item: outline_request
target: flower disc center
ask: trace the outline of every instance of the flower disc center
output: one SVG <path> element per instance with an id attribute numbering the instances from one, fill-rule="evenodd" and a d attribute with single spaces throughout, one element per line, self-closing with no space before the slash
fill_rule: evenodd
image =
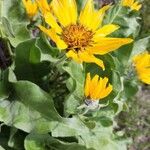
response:
<path id="1" fill-rule="evenodd" d="M 92 31 L 86 29 L 84 26 L 80 25 L 72 25 L 65 27 L 62 34 L 62 38 L 68 46 L 69 49 L 73 48 L 74 49 L 78 49 L 85 48 L 85 47 L 90 45 L 92 41 L 93 33 Z"/>

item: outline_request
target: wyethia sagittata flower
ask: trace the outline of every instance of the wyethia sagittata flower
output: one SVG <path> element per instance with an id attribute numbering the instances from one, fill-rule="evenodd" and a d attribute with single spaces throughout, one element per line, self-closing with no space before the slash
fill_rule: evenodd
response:
<path id="1" fill-rule="evenodd" d="M 147 84 L 150 84 L 150 54 L 148 52 L 144 52 L 144 53 L 138 55 L 133 58 L 133 63 L 134 61 L 135 66 L 139 79 L 143 82 Z"/>
<path id="2" fill-rule="evenodd" d="M 37 14 L 38 10 L 36 2 L 34 2 L 31 0 L 22 0 L 26 10 L 27 14 L 31 20 L 36 14 Z"/>
<path id="3" fill-rule="evenodd" d="M 52 0 L 51 4 L 53 13 L 49 12 L 45 15 L 44 16 L 45 22 L 50 26 L 50 30 L 40 25 L 39 28 L 51 38 L 56 44 L 59 49 L 66 49 L 67 51 L 67 57 L 73 58 L 75 61 L 80 63 L 84 62 L 91 63 L 95 63 L 104 69 L 104 65 L 102 60 L 99 59 L 94 56 L 96 54 L 102 55 L 117 49 L 121 46 L 132 42 L 133 40 L 129 38 L 116 38 L 108 37 L 109 33 L 110 34 L 119 28 L 117 25 L 112 24 L 104 25 L 102 28 L 102 22 L 105 12 L 110 6 L 108 5 L 99 10 L 95 10 L 94 7 L 93 0 L 87 0 L 85 5 L 79 16 L 78 15 L 77 7 L 76 2 L 75 0 Z"/>
<path id="4" fill-rule="evenodd" d="M 125 6 L 130 7 L 132 11 L 133 10 L 137 10 L 137 11 L 143 6 L 140 4 L 135 0 L 122 0 L 122 5 Z"/>
<path id="5" fill-rule="evenodd" d="M 90 73 L 88 73 L 86 78 L 85 87 L 85 95 L 87 99 L 88 100 L 95 101 L 102 100 L 100 99 L 104 98 L 110 94 L 112 90 L 112 85 L 110 84 L 108 84 L 108 78 L 106 77 L 102 78 L 97 75 L 96 75 L 91 79 Z"/>

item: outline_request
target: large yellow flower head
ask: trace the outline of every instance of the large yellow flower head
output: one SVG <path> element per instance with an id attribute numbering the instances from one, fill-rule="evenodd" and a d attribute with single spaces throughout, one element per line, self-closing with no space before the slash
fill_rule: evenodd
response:
<path id="1" fill-rule="evenodd" d="M 144 53 L 138 55 L 133 58 L 133 63 L 134 61 L 135 66 L 139 79 L 143 82 L 147 84 L 150 84 L 150 54 L 148 52 L 144 52 Z"/>
<path id="2" fill-rule="evenodd" d="M 25 7 L 27 14 L 31 20 L 36 14 L 37 14 L 38 10 L 36 2 L 34 2 L 31 0 L 22 0 L 23 3 Z"/>
<path id="3" fill-rule="evenodd" d="M 137 10 L 137 11 L 143 6 L 140 4 L 135 0 L 122 0 L 122 5 L 125 6 L 130 7 L 132 11 L 133 10 Z"/>
<path id="4" fill-rule="evenodd" d="M 76 1 L 74 0 L 52 0 L 51 4 L 52 8 L 53 14 L 51 12 L 47 12 L 45 16 L 44 14 L 45 22 L 51 27 L 48 29 L 40 25 L 39 28 L 51 38 L 56 44 L 59 49 L 66 49 L 67 53 L 67 57 L 73 58 L 75 61 L 80 63 L 84 62 L 91 63 L 95 63 L 104 69 L 104 66 L 103 61 L 95 57 L 94 55 L 98 55 L 96 54 L 102 55 L 117 49 L 121 46 L 132 42 L 133 40 L 129 38 L 118 38 L 106 37 L 110 34 L 119 28 L 117 25 L 112 24 L 104 25 L 102 28 L 102 22 L 105 12 L 110 6 L 108 5 L 102 8 L 103 9 L 95 10 L 94 7 L 93 0 L 87 0 L 84 7 L 81 11 L 79 15 L 78 14 Z"/>
<path id="5" fill-rule="evenodd" d="M 86 78 L 85 87 L 85 95 L 88 100 L 95 101 L 99 100 L 106 97 L 107 96 L 111 93 L 112 89 L 112 85 L 110 84 L 107 85 L 108 81 L 108 78 L 107 77 L 101 78 L 100 76 L 100 80 L 98 75 L 96 75 L 94 76 L 92 80 L 90 74 L 91 73 L 88 73 Z"/>

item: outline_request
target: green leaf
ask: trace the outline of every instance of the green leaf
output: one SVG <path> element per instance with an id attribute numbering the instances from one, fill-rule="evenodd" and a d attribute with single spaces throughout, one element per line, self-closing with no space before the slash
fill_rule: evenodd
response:
<path id="1" fill-rule="evenodd" d="M 84 83 L 84 72 L 82 64 L 78 64 L 73 61 L 71 61 L 63 67 L 64 70 L 69 73 L 72 78 L 78 83 L 80 84 Z"/>
<path id="2" fill-rule="evenodd" d="M 6 19 L 8 18 L 2 17 L 2 24 L 5 30 L 6 30 L 5 33 L 9 36 L 13 38 L 14 38 L 14 35 L 13 30 L 8 20 Z"/>
<path id="3" fill-rule="evenodd" d="M 117 93 L 118 95 L 118 92 L 122 91 L 123 89 L 122 90 L 123 86 L 121 82 L 121 77 L 119 72 L 115 71 L 113 71 L 112 75 L 112 79 L 113 91 Z"/>
<path id="4" fill-rule="evenodd" d="M 103 56 L 104 58 L 103 57 L 106 67 L 107 70 L 107 64 L 111 69 L 115 70 L 116 69 L 116 65 L 115 61 L 116 61 L 114 57 L 110 54 L 107 54 Z"/>
<path id="5" fill-rule="evenodd" d="M 87 148 L 94 148 L 95 150 L 99 150 L 100 147 L 103 150 L 118 150 L 122 149 L 123 150 L 127 150 L 127 148 L 126 143 L 117 142 L 117 141 L 111 139 L 110 137 L 111 136 L 106 133 L 100 131 L 96 131 L 98 132 L 94 135 L 90 134 L 92 135 L 86 135 L 86 134 L 83 136 L 81 137 L 84 139 L 85 145 L 86 143 Z"/>
<path id="6" fill-rule="evenodd" d="M 1 76 L 0 85 L 0 100 L 7 98 L 9 95 L 9 89 L 8 76 L 8 72 L 10 71 L 6 70 L 4 71 L 0 70 L 0 78 Z"/>
<path id="7" fill-rule="evenodd" d="M 1 146 L 0 146 L 0 150 L 6 150 Z"/>
<path id="8" fill-rule="evenodd" d="M 131 55 L 130 54 L 130 58 L 131 60 L 134 56 L 139 54 L 145 51 L 148 46 L 148 45 L 150 41 L 150 36 L 147 37 L 142 39 L 140 39 L 134 43 Z"/>
<path id="9" fill-rule="evenodd" d="M 45 147 L 48 147 L 46 146 L 49 140 L 50 140 L 50 136 L 47 134 L 42 134 L 44 135 L 40 134 L 42 135 L 34 134 L 30 134 L 26 137 L 25 141 L 25 145 L 24 143 L 25 147 L 25 150 L 49 150 Z"/>
<path id="10" fill-rule="evenodd" d="M 114 138 L 113 135 L 113 130 L 112 126 L 110 127 L 105 127 L 101 126 L 97 121 L 94 128 L 88 127 L 90 126 L 86 124 L 83 119 L 82 116 L 76 117 L 78 116 L 74 116 L 73 118 L 66 119 L 65 121 L 65 125 L 61 124 L 58 124 L 56 128 L 52 131 L 52 136 L 57 137 L 69 137 L 75 135 L 78 139 L 80 144 L 82 144 L 86 146 L 86 148 L 92 148 L 96 150 L 99 150 L 100 147 L 105 150 L 110 150 L 108 149 L 116 150 L 120 150 L 120 148 L 126 150 L 126 143 L 122 143 Z"/>
<path id="11" fill-rule="evenodd" d="M 52 136 L 55 137 L 66 137 L 79 136 L 83 134 L 88 134 L 86 135 L 90 134 L 90 128 L 87 128 L 89 127 L 85 124 L 84 117 L 82 121 L 82 116 L 75 115 L 71 118 L 63 118 L 63 122 L 58 124 L 57 125 L 52 131 Z"/>
<path id="12" fill-rule="evenodd" d="M 120 77 L 119 74 L 117 74 L 115 75 L 114 73 L 114 79 L 117 79 L 119 83 L 118 84 L 116 83 L 116 88 L 118 88 L 118 89 L 114 91 L 116 91 L 116 95 L 114 99 L 113 100 L 113 104 L 112 105 L 116 114 L 116 115 L 122 111 L 123 110 L 123 106 L 125 102 L 124 101 L 123 97 L 124 87 L 125 89 L 124 84 L 124 77 Z M 115 81 L 114 84 L 113 85 L 115 85 Z M 115 86 L 113 87 L 114 89 Z"/>
<path id="13" fill-rule="evenodd" d="M 99 118 L 100 122 L 104 127 L 108 127 L 112 125 L 113 123 L 111 119 L 107 117 L 103 116 Z"/>
<path id="14" fill-rule="evenodd" d="M 70 77 L 66 82 L 66 85 L 69 91 L 72 92 L 76 89 L 75 88 L 76 83 L 74 79 Z"/>
<path id="15" fill-rule="evenodd" d="M 1 147 L 7 150 L 14 150 L 8 146 L 9 135 L 10 131 L 9 127 L 7 127 L 4 123 L 0 122 L 0 149 Z"/>
<path id="16" fill-rule="evenodd" d="M 77 112 L 77 107 L 80 106 L 80 102 L 81 100 L 77 97 L 76 97 L 74 93 L 72 93 L 68 95 L 65 100 L 64 106 L 64 110 L 66 115 L 69 114 L 76 114 Z"/>
<path id="17" fill-rule="evenodd" d="M 13 24 L 12 26 L 15 38 L 14 36 L 14 38 L 12 37 L 8 37 L 8 38 L 13 46 L 15 47 L 20 43 L 26 40 L 30 39 L 29 31 L 27 30 L 26 25 L 27 24 L 21 23 L 23 24 L 19 23 L 21 24 L 17 23 L 19 24 Z"/>
<path id="18" fill-rule="evenodd" d="M 17 99 L 18 101 L 13 101 L 11 102 L 7 100 L 0 101 L 0 121 L 4 122 L 6 125 L 16 127 L 16 128 L 24 131 L 29 133 L 34 130 L 40 133 L 47 133 L 49 132 L 56 126 L 57 122 L 52 122 L 44 118 L 45 117 L 41 115 L 40 112 L 37 111 L 31 108 L 26 106 Z"/>
<path id="19" fill-rule="evenodd" d="M 92 117 L 89 117 L 89 120 L 94 121 L 97 123 L 99 123 L 103 126 L 101 127 L 112 127 L 113 126 L 113 122 L 115 115 L 114 110 L 109 107 L 103 107 L 105 108 L 101 108 L 100 111 L 94 112 Z"/>
<path id="20" fill-rule="evenodd" d="M 41 53 L 41 61 L 45 61 L 54 62 L 58 61 L 60 59 L 55 58 L 58 56 L 59 52 L 60 51 L 56 48 L 51 47 L 49 41 L 48 40 L 41 37 L 37 39 L 35 44 L 37 48 L 38 47 L 40 49 Z"/>
<path id="21" fill-rule="evenodd" d="M 82 67 L 83 67 L 83 66 L 76 63 L 72 61 L 70 63 L 66 64 L 63 68 L 70 76 L 70 77 L 67 81 L 67 86 L 70 91 L 70 94 L 66 97 L 64 105 L 65 107 L 64 111 L 66 112 L 64 113 L 74 114 L 76 112 L 77 106 L 81 103 L 84 96 L 84 79 L 85 81 L 84 75 L 84 71 Z"/>
<path id="22" fill-rule="evenodd" d="M 129 17 L 125 17 L 125 19 L 127 23 L 127 27 L 125 28 L 124 29 L 124 33 L 122 28 L 122 32 L 125 34 L 122 34 L 126 37 L 127 37 L 133 34 L 134 37 L 137 37 L 139 33 L 140 29 L 140 24 L 137 22 L 141 19 L 134 17 L 136 16 L 133 16 Z"/>
<path id="23" fill-rule="evenodd" d="M 132 52 L 133 44 L 128 44 L 130 45 L 126 45 L 122 47 L 118 50 L 114 52 L 115 55 L 119 61 L 120 66 L 121 64 L 122 70 L 122 72 L 123 74 L 127 66 L 128 68 L 129 65 L 129 60 Z M 118 71 L 120 71 L 119 69 Z"/>
<path id="24" fill-rule="evenodd" d="M 138 87 L 137 83 L 133 80 L 132 79 L 130 80 L 131 79 L 124 81 L 125 90 L 124 88 L 125 95 L 124 95 L 126 99 L 129 98 L 133 98 L 137 92 L 138 91 Z"/>
<path id="25" fill-rule="evenodd" d="M 105 16 L 103 23 L 104 21 L 104 25 L 105 24 L 113 23 L 116 18 L 121 14 L 122 7 L 119 5 L 114 5 L 113 8 L 112 6 L 110 10 L 109 8 L 109 11 L 107 13 L 106 18 Z"/>
<path id="26" fill-rule="evenodd" d="M 64 106 L 64 112 L 67 114 L 65 115 L 70 114 L 76 114 L 77 112 L 77 107 L 80 106 L 81 102 L 83 102 L 83 97 L 80 97 L 76 95 L 76 93 L 78 89 L 76 86 L 77 83 L 76 82 L 73 78 L 70 77 L 66 82 L 66 85 L 68 89 L 70 92 L 70 94 L 66 96 Z"/>
<path id="27" fill-rule="evenodd" d="M 9 97 L 10 101 L 5 100 L 1 101 L 0 102 L 0 121 L 2 121 L 6 124 L 10 126 L 13 126 L 27 132 L 29 132 L 32 130 L 39 131 L 37 132 L 43 133 L 51 131 L 58 122 L 58 121 L 62 121 L 62 119 L 57 112 L 54 107 L 53 101 L 51 97 L 47 93 L 42 90 L 36 85 L 28 81 L 19 81 L 17 82 L 13 82 L 12 85 L 12 90 L 13 92 L 11 96 Z"/>
<path id="28" fill-rule="evenodd" d="M 7 35 L 11 43 L 15 48 L 20 42 L 21 42 L 30 38 L 30 35 L 28 30 L 27 29 L 27 24 L 30 22 L 26 20 L 25 11 L 22 4 L 22 0 L 5 0 L 1 2 L 2 4 L 2 17 L 5 17 L 5 22 L 6 26 L 2 26 L 4 27 L 6 31 L 9 31 L 10 34 L 8 35 Z M 12 32 L 14 34 L 11 34 Z M 8 34 L 8 32 L 6 33 L 7 34 Z M 7 19 L 7 23 L 6 21 Z"/>
<path id="29" fill-rule="evenodd" d="M 112 35 L 116 37 L 127 37 L 133 35 L 135 38 L 138 34 L 140 29 L 140 26 L 138 22 L 137 21 L 138 18 L 133 14 L 132 16 L 129 9 L 125 7 L 123 7 L 119 4 L 113 6 L 108 10 L 103 22 L 104 26 L 106 24 L 112 24 L 110 23 L 116 24 L 120 26 L 120 29 L 114 32 Z"/>
<path id="30" fill-rule="evenodd" d="M 85 78 L 84 77 L 84 73 L 83 66 L 74 62 L 74 61 L 69 62 L 71 63 L 66 64 L 63 68 L 71 77 L 75 82 L 73 84 L 76 86 L 71 88 L 74 89 L 75 89 L 76 96 L 80 97 L 83 96 L 84 91 L 83 93 L 84 88 L 83 85 L 84 87 L 84 82 Z M 74 81 L 71 81 L 71 78 L 70 81 L 72 82 Z"/>
<path id="31" fill-rule="evenodd" d="M 25 140 L 25 150 L 47 150 L 51 149 L 64 150 L 76 150 L 74 149 L 79 150 L 93 150 L 91 149 L 86 149 L 85 146 L 83 146 L 77 143 L 68 143 L 68 142 L 66 143 L 54 138 L 47 134 L 42 134 L 32 133 L 28 135 Z"/>
<path id="32" fill-rule="evenodd" d="M 34 40 L 29 40 L 21 43 L 16 47 L 15 66 L 15 73 L 18 80 L 28 80 L 38 84 L 41 85 L 43 84 L 43 80 L 42 78 L 50 72 L 49 63 L 47 62 L 41 62 L 41 53 L 39 48 L 35 46 L 35 42 L 37 42 L 33 39 Z"/>
<path id="33" fill-rule="evenodd" d="M 112 71 L 113 70 L 119 70 L 117 69 L 118 65 L 117 67 L 118 64 L 116 62 L 116 58 L 114 57 L 110 54 L 106 54 L 101 56 L 96 56 L 103 61 L 105 66 L 105 71 L 104 71 L 97 65 L 93 63 L 94 64 L 90 63 L 92 64 L 86 64 L 86 73 L 90 72 L 92 76 L 92 77 L 96 74 L 100 76 L 101 77 L 107 77 L 111 79 Z"/>
<path id="34" fill-rule="evenodd" d="M 26 135 L 26 134 L 15 128 L 11 128 L 10 131 L 10 137 L 8 142 L 8 146 L 15 149 L 23 150 L 24 148 L 24 139 Z"/>
<path id="35" fill-rule="evenodd" d="M 37 111 L 45 118 L 46 118 L 51 121 L 56 121 L 61 120 L 61 118 L 56 111 L 54 107 L 53 101 L 49 94 L 45 92 L 41 89 L 35 84 L 32 83 L 28 81 L 19 81 L 15 83 L 13 83 L 13 85 L 15 92 L 17 98 L 28 107 Z"/>

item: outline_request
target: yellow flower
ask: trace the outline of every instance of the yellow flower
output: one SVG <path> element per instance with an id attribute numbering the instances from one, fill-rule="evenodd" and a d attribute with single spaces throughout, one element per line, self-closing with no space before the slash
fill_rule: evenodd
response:
<path id="1" fill-rule="evenodd" d="M 94 7 L 93 0 L 87 0 L 85 5 L 83 9 L 78 16 L 77 6 L 75 0 L 52 0 L 51 4 L 53 11 L 54 15 L 50 12 L 48 12 L 45 16 L 45 22 L 51 27 L 50 29 L 46 29 L 46 28 L 40 25 L 39 28 L 51 38 L 56 44 L 59 49 L 66 49 L 67 51 L 67 57 L 73 58 L 75 61 L 80 63 L 84 62 L 91 63 L 95 63 L 104 69 L 104 65 L 102 60 L 99 59 L 94 56 L 96 54 L 102 55 L 117 49 L 123 45 L 127 44 L 132 42 L 133 40 L 129 38 L 116 38 L 106 37 L 110 34 L 119 28 L 119 26 L 112 24 L 105 25 L 101 27 L 102 22 L 105 12 L 110 6 L 108 5 L 99 10 L 95 10 Z"/>
<path id="2" fill-rule="evenodd" d="M 135 0 L 122 0 L 122 5 L 125 6 L 130 7 L 132 11 L 133 10 L 137 10 L 137 11 L 143 6 L 136 1 L 135 3 Z"/>
<path id="3" fill-rule="evenodd" d="M 22 0 L 26 10 L 27 14 L 28 15 L 30 19 L 34 17 L 37 13 L 38 12 L 37 5 L 36 3 L 31 0 Z"/>
<path id="4" fill-rule="evenodd" d="M 92 100 L 92 101 L 96 101 L 101 99 L 109 95 L 112 90 L 112 85 L 110 84 L 107 85 L 108 81 L 108 78 L 107 77 L 101 78 L 100 76 L 100 80 L 98 75 L 96 75 L 94 76 L 92 80 L 90 74 L 91 73 L 88 73 L 86 78 L 85 87 L 85 94 L 86 98 Z"/>
<path id="5" fill-rule="evenodd" d="M 143 82 L 147 84 L 150 84 L 150 54 L 148 52 L 144 52 L 144 53 L 138 55 L 133 58 L 133 63 L 134 61 L 135 66 L 139 79 Z"/>

